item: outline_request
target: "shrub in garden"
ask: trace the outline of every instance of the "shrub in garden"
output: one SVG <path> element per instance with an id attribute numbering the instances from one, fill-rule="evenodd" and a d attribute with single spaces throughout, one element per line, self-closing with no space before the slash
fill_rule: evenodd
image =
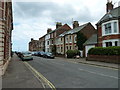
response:
<path id="1" fill-rule="evenodd" d="M 67 54 L 67 58 L 72 58 L 77 55 L 81 55 L 80 54 L 79 50 L 69 50 L 65 53 Z"/>
<path id="2" fill-rule="evenodd" d="M 88 52 L 89 55 L 120 55 L 120 46 L 114 46 L 112 47 L 99 47 L 91 48 Z"/>

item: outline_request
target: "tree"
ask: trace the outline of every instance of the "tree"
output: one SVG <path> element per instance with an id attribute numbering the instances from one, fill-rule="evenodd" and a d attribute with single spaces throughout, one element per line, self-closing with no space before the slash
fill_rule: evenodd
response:
<path id="1" fill-rule="evenodd" d="M 77 42 L 78 50 L 83 50 L 83 45 L 87 39 L 85 35 L 83 33 L 79 32 L 77 34 L 77 39 L 76 37 L 77 41 L 76 39 Z"/>

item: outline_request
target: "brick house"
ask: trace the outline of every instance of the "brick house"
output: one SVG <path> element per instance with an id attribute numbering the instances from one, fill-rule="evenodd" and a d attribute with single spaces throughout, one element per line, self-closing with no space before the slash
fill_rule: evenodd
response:
<path id="1" fill-rule="evenodd" d="M 41 37 L 39 39 L 39 51 L 45 51 L 45 35 Z"/>
<path id="2" fill-rule="evenodd" d="M 95 28 L 93 27 L 91 23 L 87 23 L 83 25 L 79 26 L 79 25 L 78 21 L 74 21 L 73 25 L 73 29 L 70 30 L 63 33 L 56 38 L 57 52 L 57 53 L 62 54 L 64 54 L 64 56 L 67 51 L 67 50 L 71 49 L 70 50 L 78 49 L 77 48 L 76 41 L 77 43 L 76 38 L 78 32 L 79 32 L 83 33 L 86 37 L 87 39 L 96 32 Z"/>
<path id="3" fill-rule="evenodd" d="M 85 49 L 85 56 L 87 57 L 88 50 L 93 47 L 101 47 L 116 46 L 120 46 L 120 6 L 119 6 L 115 8 L 113 8 L 113 6 L 112 2 L 108 1 L 106 5 L 106 14 L 100 19 L 96 25 L 97 27 L 97 34 L 95 34 L 89 39 L 84 43 Z"/>
<path id="4" fill-rule="evenodd" d="M 56 41 L 56 37 L 57 37 L 64 32 L 70 30 L 71 29 L 70 26 L 69 26 L 66 24 L 62 25 L 62 23 L 58 22 L 56 24 L 56 29 L 54 30 L 48 29 L 47 31 L 47 35 L 45 37 L 45 51 L 48 52 L 52 52 L 52 48 L 55 44 L 56 46 L 55 39 Z"/>
<path id="5" fill-rule="evenodd" d="M 6 2 L 3 0 L 1 1 L 0 2 L 0 75 L 3 75 L 8 65 L 10 60 L 11 60 L 11 56 L 12 46 L 11 39 L 13 27 L 13 23 L 12 8 L 12 2 Z"/>
<path id="6" fill-rule="evenodd" d="M 120 46 L 120 6 L 119 6 L 115 8 L 113 8 L 113 6 L 112 2 L 108 1 L 106 5 L 106 14 L 101 18 L 97 24 L 96 23 L 98 34 L 97 32 L 98 36 L 98 46 L 101 47 L 116 46 Z"/>
<path id="7" fill-rule="evenodd" d="M 32 37 L 31 40 L 29 43 L 29 51 L 39 51 L 40 49 L 40 45 L 39 47 L 40 43 L 39 40 L 34 40 Z"/>

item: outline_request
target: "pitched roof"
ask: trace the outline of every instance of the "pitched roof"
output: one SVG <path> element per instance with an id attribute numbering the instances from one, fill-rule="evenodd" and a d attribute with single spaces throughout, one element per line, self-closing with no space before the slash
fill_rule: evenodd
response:
<path id="1" fill-rule="evenodd" d="M 93 44 L 97 44 L 97 34 L 93 34 L 83 45 L 88 45 Z"/>
<path id="2" fill-rule="evenodd" d="M 78 32 L 83 29 L 83 28 L 89 24 L 90 23 L 85 23 L 87 24 L 84 24 L 78 27 L 65 32 L 59 35 L 61 37 L 69 34 L 73 34 Z"/>
<path id="3" fill-rule="evenodd" d="M 68 26 L 69 25 L 65 24 L 60 27 L 48 33 L 49 34 L 54 32 L 62 28 L 66 25 Z"/>
<path id="4" fill-rule="evenodd" d="M 113 9 L 108 13 L 107 13 L 99 20 L 97 24 L 101 24 L 99 23 L 104 22 L 111 19 L 119 18 L 120 16 L 120 6 L 118 7 L 117 7 Z"/>

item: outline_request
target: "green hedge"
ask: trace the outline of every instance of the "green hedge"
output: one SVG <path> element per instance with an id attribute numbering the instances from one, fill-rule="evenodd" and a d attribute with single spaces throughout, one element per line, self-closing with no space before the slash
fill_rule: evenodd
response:
<path id="1" fill-rule="evenodd" d="M 88 52 L 89 55 L 120 55 L 120 46 L 115 46 L 113 47 L 99 47 L 91 48 Z"/>
<path id="2" fill-rule="evenodd" d="M 78 50 L 69 50 L 65 53 L 67 54 L 67 58 L 72 58 L 77 55 L 80 55 L 80 51 Z"/>

